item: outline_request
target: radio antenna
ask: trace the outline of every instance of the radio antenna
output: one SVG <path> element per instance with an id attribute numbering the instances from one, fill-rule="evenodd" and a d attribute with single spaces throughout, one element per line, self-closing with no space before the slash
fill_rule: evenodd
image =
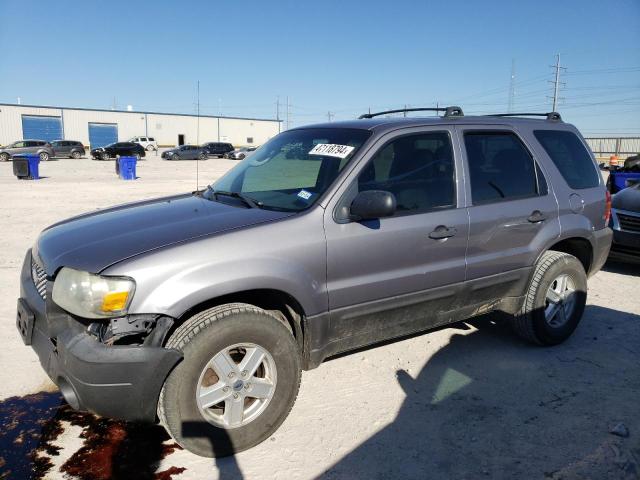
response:
<path id="1" fill-rule="evenodd" d="M 199 86 L 199 79 L 197 82 L 197 124 L 196 139 L 196 143 L 198 147 L 200 146 L 199 137 L 200 114 L 200 109 Z M 199 156 L 196 160 L 196 191 L 199 190 Z"/>

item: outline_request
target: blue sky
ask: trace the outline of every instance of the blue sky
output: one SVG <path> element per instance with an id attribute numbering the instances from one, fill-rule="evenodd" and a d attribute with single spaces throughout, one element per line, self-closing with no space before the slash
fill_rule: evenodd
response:
<path id="1" fill-rule="evenodd" d="M 411 105 L 460 104 L 468 114 L 507 111 L 511 62 L 515 60 L 516 82 L 515 111 L 549 111 L 554 57 L 558 52 L 566 69 L 562 75 L 560 112 L 588 135 L 640 135 L 640 0 L 578 1 L 373 1 L 325 0 L 321 2 L 236 1 L 166 2 L 0 0 L 0 102 L 34 104 L 110 108 L 115 100 L 120 109 L 131 103 L 136 110 L 194 113 L 196 81 L 200 80 L 201 113 L 275 118 L 277 95 L 282 103 L 290 97 L 291 126 L 326 120 L 330 110 L 335 120 L 352 118 L 370 107 L 375 110 Z"/>

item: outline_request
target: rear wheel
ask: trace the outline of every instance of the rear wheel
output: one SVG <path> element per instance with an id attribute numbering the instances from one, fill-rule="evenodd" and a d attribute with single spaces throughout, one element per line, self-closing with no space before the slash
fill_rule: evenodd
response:
<path id="1" fill-rule="evenodd" d="M 78 151 L 74 151 L 73 153 L 72 151 L 71 157 L 74 159 L 80 159 L 82 154 Z"/>
<path id="2" fill-rule="evenodd" d="M 146 150 L 149 151 L 153 151 L 154 149 L 153 145 L 147 145 Z"/>
<path id="3" fill-rule="evenodd" d="M 0 161 L 4 162 L 8 161 L 10 157 L 8 153 L 1 153 L 0 156 Z"/>
<path id="4" fill-rule="evenodd" d="M 40 162 L 41 161 L 48 161 L 49 159 L 49 154 L 46 152 L 41 152 L 39 155 Z"/>
<path id="5" fill-rule="evenodd" d="M 536 265 L 521 312 L 514 319 L 513 325 L 516 333 L 523 338 L 531 342 L 542 345 L 555 345 L 563 342 L 572 334 L 581 319 L 585 307 L 587 292 L 587 277 L 583 266 L 577 258 L 566 253 L 553 251 L 546 251 Z"/>
<path id="6" fill-rule="evenodd" d="M 199 155 L 199 159 L 202 160 L 208 159 L 207 158 L 207 157 L 206 153 L 200 153 Z"/>
<path id="7" fill-rule="evenodd" d="M 166 347 L 181 350 L 185 359 L 171 372 L 162 389 L 158 405 L 158 415 L 162 424 L 179 444 L 190 451 L 202 456 L 219 457 L 245 450 L 265 440 L 279 427 L 289 413 L 297 396 L 301 372 L 299 351 L 291 332 L 282 321 L 263 310 L 247 304 L 229 304 L 207 310 L 191 318 L 178 328 L 168 341 Z"/>

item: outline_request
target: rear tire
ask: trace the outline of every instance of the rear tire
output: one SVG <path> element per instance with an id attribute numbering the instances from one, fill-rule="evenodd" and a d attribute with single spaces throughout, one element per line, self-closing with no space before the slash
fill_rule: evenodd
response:
<path id="1" fill-rule="evenodd" d="M 39 155 L 40 162 L 41 161 L 48 161 L 49 159 L 49 154 L 46 152 L 41 152 Z"/>
<path id="2" fill-rule="evenodd" d="M 71 153 L 71 158 L 76 159 L 80 159 L 82 155 L 80 152 L 76 151 L 75 151 Z"/>
<path id="3" fill-rule="evenodd" d="M 6 153 L 2 153 L 1 155 L 0 153 L 0 160 L 1 162 L 5 162 L 9 160 L 10 159 L 10 155 Z"/>
<path id="4" fill-rule="evenodd" d="M 292 408 L 299 390 L 301 367 L 299 350 L 291 332 L 282 321 L 263 310 L 251 305 L 236 303 L 211 308 L 190 318 L 176 330 L 168 340 L 166 347 L 180 350 L 184 355 L 184 360 L 170 373 L 161 390 L 158 405 L 158 416 L 161 423 L 177 443 L 195 454 L 208 457 L 222 457 L 251 448 L 268 438 L 282 423 Z M 251 345 L 265 352 L 254 372 L 241 371 L 243 362 L 249 357 L 249 346 L 242 358 L 227 357 L 233 361 L 232 373 L 221 375 L 215 366 L 229 363 L 211 363 L 224 352 L 239 345 Z M 237 424 L 225 427 L 215 423 L 226 417 L 227 410 L 232 418 L 233 405 L 240 405 L 241 415 L 233 420 Z M 202 407 L 202 403 L 202 388 L 216 391 L 216 406 Z M 269 397 L 251 397 L 256 385 L 264 386 L 266 378 L 270 378 Z M 241 404 L 233 403 L 237 391 L 240 395 Z M 271 368 L 274 375 L 265 374 Z M 246 389 L 246 398 L 242 396 Z"/>
<path id="5" fill-rule="evenodd" d="M 146 148 L 147 151 L 151 151 L 155 150 L 153 146 L 154 145 L 148 145 Z"/>
<path id="6" fill-rule="evenodd" d="M 521 310 L 515 317 L 512 323 L 515 333 L 527 341 L 540 345 L 555 345 L 563 342 L 570 337 L 580 321 L 584 311 L 587 294 L 587 277 L 583 266 L 577 258 L 569 254 L 555 251 L 546 251 L 537 263 Z"/>

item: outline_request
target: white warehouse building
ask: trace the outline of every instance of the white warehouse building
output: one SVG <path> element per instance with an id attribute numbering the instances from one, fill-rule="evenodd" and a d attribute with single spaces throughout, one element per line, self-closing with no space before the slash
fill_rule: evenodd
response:
<path id="1" fill-rule="evenodd" d="M 74 140 L 82 142 L 86 147 L 94 148 L 118 141 L 125 141 L 133 137 L 143 136 L 154 138 L 159 146 L 170 146 L 211 142 L 228 142 L 236 146 L 260 145 L 279 133 L 282 121 L 271 119 L 245 118 L 233 117 L 165 113 L 42 106 L 0 103 L 0 145 L 5 145 L 18 140 L 31 139 L 50 141 L 58 139 Z"/>

